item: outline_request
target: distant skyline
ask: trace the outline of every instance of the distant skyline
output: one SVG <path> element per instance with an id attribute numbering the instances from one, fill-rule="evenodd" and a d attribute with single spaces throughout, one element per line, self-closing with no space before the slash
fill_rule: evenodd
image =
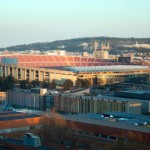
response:
<path id="1" fill-rule="evenodd" d="M 0 7 L 1 5 L 0 14 L 0 48 L 5 47 L 23 44 L 28 44 L 38 42 L 49 42 L 57 40 L 63 40 L 72 38 L 87 37 L 103 36 L 116 37 L 125 37 L 150 38 L 150 0 L 0 0 Z"/>

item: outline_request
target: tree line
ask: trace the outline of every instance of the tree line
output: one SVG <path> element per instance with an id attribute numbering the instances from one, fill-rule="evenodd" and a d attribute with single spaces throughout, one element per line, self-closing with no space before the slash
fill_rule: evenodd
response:
<path id="1" fill-rule="evenodd" d="M 29 89 L 39 87 L 39 88 L 56 89 L 57 83 L 55 80 L 50 81 L 52 82 L 46 80 L 42 81 L 35 80 L 31 81 L 27 80 L 17 80 L 12 76 L 10 75 L 6 77 L 0 77 L 0 91 L 6 91 L 11 89 L 15 86 L 13 85 L 17 85 L 22 89 Z M 73 87 L 82 88 L 80 87 L 87 88 L 90 86 L 90 82 L 86 79 L 82 80 L 84 79 L 77 79 L 76 84 L 75 82 L 75 86 L 72 80 L 68 79 L 67 79 L 59 86 L 62 86 L 64 90 L 69 90 L 73 88 Z"/>

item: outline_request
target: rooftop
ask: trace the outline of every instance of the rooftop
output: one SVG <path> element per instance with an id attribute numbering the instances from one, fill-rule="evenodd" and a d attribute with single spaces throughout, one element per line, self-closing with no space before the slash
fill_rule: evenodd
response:
<path id="1" fill-rule="evenodd" d="M 82 118 L 87 118 L 96 120 L 100 120 L 112 122 L 116 123 L 117 122 L 118 124 L 122 123 L 120 124 L 136 125 L 136 126 L 138 125 L 144 127 L 148 127 L 149 124 L 150 126 L 150 117 L 145 115 L 141 115 L 128 113 L 120 112 L 107 112 L 109 113 L 97 114 L 92 113 L 84 114 L 78 114 L 77 116 L 81 117 Z"/>
<path id="2" fill-rule="evenodd" d="M 123 91 L 129 93 L 142 94 L 150 94 L 150 90 L 126 90 L 128 91 Z"/>
<path id="3" fill-rule="evenodd" d="M 0 112 L 0 121 L 12 120 L 23 119 L 29 118 L 40 117 L 39 115 L 31 114 L 24 113 L 18 112 L 8 111 L 4 112 L 6 111 L 2 112 Z"/>
<path id="4" fill-rule="evenodd" d="M 113 116 L 113 113 L 110 112 L 110 114 L 104 113 L 106 114 L 88 114 L 70 115 L 61 115 L 64 119 L 68 120 L 72 120 L 73 121 L 85 123 L 98 125 L 101 126 L 111 127 L 116 128 L 130 130 L 137 131 L 141 132 L 150 133 L 150 127 L 149 129 L 150 120 L 149 116 L 148 116 L 144 118 L 142 114 L 141 117 L 132 119 L 128 118 L 124 118 L 120 112 L 117 113 L 120 114 L 120 118 Z M 126 121 L 123 121 L 121 120 L 123 117 L 124 119 Z M 141 120 L 142 117 L 143 119 Z M 111 117 L 110 115 L 111 113 Z M 142 121 L 142 123 L 140 122 Z"/>
<path id="5" fill-rule="evenodd" d="M 130 65 L 107 65 L 103 66 L 93 66 L 77 67 L 67 67 L 65 68 L 69 71 L 78 72 L 105 72 L 103 71 L 108 72 L 113 70 L 114 71 L 126 71 L 130 70 L 129 71 L 141 69 L 150 69 L 148 66 Z"/>
<path id="6" fill-rule="evenodd" d="M 109 96 L 105 95 L 92 96 L 82 95 L 78 95 L 75 93 L 63 93 L 60 95 L 65 95 L 71 97 L 79 97 L 86 100 L 97 100 L 101 101 L 99 100 L 104 101 L 102 100 L 111 101 L 126 102 L 139 104 L 140 100 L 139 99 L 127 98 L 120 97 L 116 97 L 112 95 L 107 95 Z M 144 99 L 143 101 L 145 101 Z"/>

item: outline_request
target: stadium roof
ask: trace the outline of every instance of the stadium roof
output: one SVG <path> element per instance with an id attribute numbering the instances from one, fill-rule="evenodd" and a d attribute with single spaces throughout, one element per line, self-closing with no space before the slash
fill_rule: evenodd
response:
<path id="1" fill-rule="evenodd" d="M 2 59 L 2 57 L 5 61 L 2 63 L 9 64 L 16 64 L 14 63 L 18 62 L 18 65 L 22 66 L 35 67 L 54 66 L 76 66 L 74 67 L 83 66 L 89 66 L 110 65 L 119 64 L 119 63 L 112 60 L 107 60 L 90 57 L 74 56 L 63 56 L 55 55 L 57 56 L 49 55 L 39 55 L 21 54 L 17 54 L 13 55 L 0 55 L 0 63 Z M 7 59 L 9 58 L 12 58 L 12 60 Z"/>
<path id="2" fill-rule="evenodd" d="M 67 67 L 67 70 L 75 72 L 105 72 L 103 71 L 108 72 L 113 70 L 114 71 L 123 71 L 128 70 L 133 71 L 131 70 L 146 69 L 150 68 L 147 66 L 131 65 L 110 65 L 112 66 L 107 65 L 105 66 L 93 66 L 77 67 Z"/>

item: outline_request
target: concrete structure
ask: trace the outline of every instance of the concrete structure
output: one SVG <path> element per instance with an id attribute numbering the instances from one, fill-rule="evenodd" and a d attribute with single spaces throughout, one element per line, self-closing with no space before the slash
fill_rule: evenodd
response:
<path id="1" fill-rule="evenodd" d="M 23 144 L 25 145 L 33 147 L 40 147 L 41 145 L 41 141 L 39 136 L 35 136 L 35 135 L 31 133 L 27 133 L 24 135 Z"/>
<path id="2" fill-rule="evenodd" d="M 43 96 L 47 91 L 47 89 L 44 89 L 34 88 L 30 90 L 22 89 L 18 89 L 8 90 L 7 93 L 7 102 L 8 106 L 16 108 L 23 108 L 37 110 L 43 110 L 44 105 L 43 100 Z"/>
<path id="3" fill-rule="evenodd" d="M 89 80 L 91 84 L 103 85 L 108 84 L 118 83 L 125 82 L 130 82 L 131 79 L 136 79 L 141 80 L 145 79 L 150 80 L 150 79 L 148 76 L 148 75 L 150 72 L 150 68 L 146 66 L 142 66 L 126 65 L 115 65 L 111 66 L 103 66 L 85 67 L 68 67 L 67 70 L 71 71 L 77 74 L 77 78 L 82 79 L 87 79 Z"/>
<path id="4" fill-rule="evenodd" d="M 37 80 L 41 81 L 46 80 L 52 81 L 53 79 L 56 80 L 70 79 L 71 80 L 75 83 L 75 82 L 78 78 L 81 79 L 87 79 L 90 81 L 91 85 L 94 84 L 102 84 L 100 85 L 107 84 L 112 84 L 118 82 L 123 82 L 132 78 L 135 78 L 140 77 L 142 81 L 143 79 L 149 77 L 147 76 L 150 72 L 150 68 L 146 66 L 119 66 L 120 65 L 114 66 L 109 66 L 81 67 L 70 67 L 58 68 L 60 67 L 53 68 L 49 68 L 25 67 L 20 66 L 16 65 L 5 65 L 1 64 L 0 67 L 0 76 L 6 76 L 11 75 L 15 77 L 16 79 L 21 80 L 28 80 L 30 81 Z"/>
<path id="5" fill-rule="evenodd" d="M 27 80 L 31 81 L 36 80 L 42 81 L 44 80 L 48 80 L 52 81 L 53 79 L 57 80 L 64 79 L 70 79 L 74 81 L 74 83 L 77 79 L 77 77 L 73 75 L 75 74 L 72 72 L 59 70 L 43 68 L 31 67 L 24 67 L 13 65 L 5 65 L 1 66 L 1 72 L 0 70 L 1 76 L 6 76 L 11 75 L 15 77 L 16 79 L 21 80 Z"/>
<path id="6" fill-rule="evenodd" d="M 0 76 L 6 76 L 11 75 L 15 77 L 16 79 L 21 80 L 28 80 L 30 81 L 37 80 L 41 81 L 46 80 L 52 81 L 53 79 L 56 80 L 61 80 L 68 79 L 73 80 L 74 84 L 77 79 L 87 79 L 90 81 L 91 85 L 94 84 L 101 84 L 99 85 L 108 84 L 112 84 L 118 82 L 130 82 L 130 79 L 135 78 L 140 78 L 140 80 L 143 80 L 143 78 L 147 78 L 150 73 L 150 69 L 148 66 L 144 66 L 122 65 L 115 65 L 116 63 L 112 61 L 99 59 L 81 57 L 61 56 L 47 56 L 35 55 L 31 56 L 27 55 L 18 55 L 16 56 L 12 56 L 12 61 L 2 61 L 0 65 Z M 17 61 L 14 60 L 16 59 Z"/>
<path id="7" fill-rule="evenodd" d="M 33 88 L 30 90 L 22 89 L 18 89 L 8 90 L 7 93 L 7 105 L 10 107 L 22 109 L 36 110 L 45 111 L 50 111 L 54 106 L 54 94 L 57 94 L 58 92 L 53 90 L 49 91 L 46 90 L 48 89 L 37 88 Z"/>
<path id="8" fill-rule="evenodd" d="M 96 97 L 88 96 L 81 96 L 70 93 L 65 93 L 63 94 L 58 94 L 54 96 L 54 105 L 57 111 L 67 112 L 72 113 L 81 113 L 85 114 L 90 113 L 100 113 L 116 111 L 121 112 L 125 112 L 139 114 L 141 113 L 141 104 L 140 102 L 136 102 L 136 100 L 132 100 L 123 98 L 112 97 L 106 96 L 94 96 Z"/>

